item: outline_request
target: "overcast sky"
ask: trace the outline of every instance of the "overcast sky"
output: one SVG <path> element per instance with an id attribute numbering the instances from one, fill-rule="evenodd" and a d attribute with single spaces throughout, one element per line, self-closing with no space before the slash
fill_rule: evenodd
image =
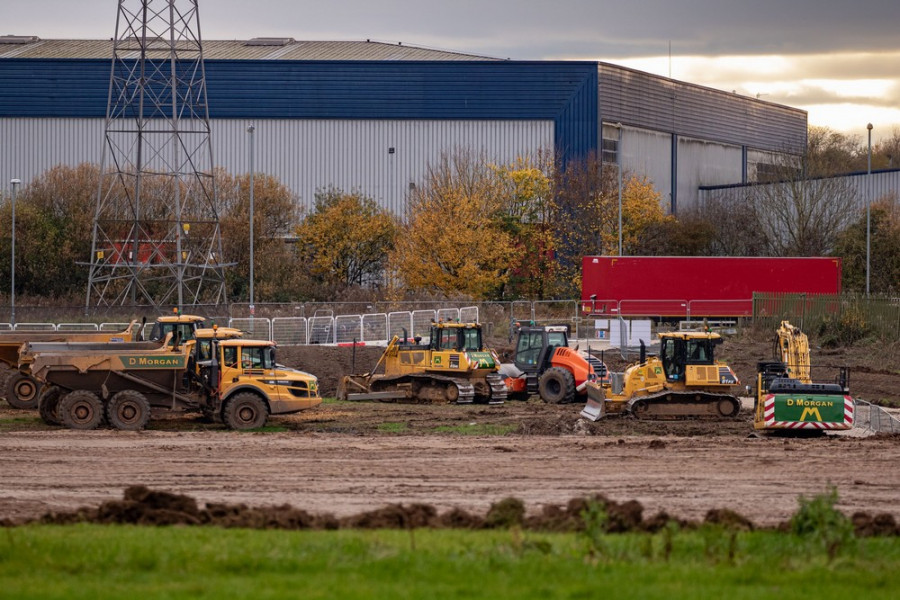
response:
<path id="1" fill-rule="evenodd" d="M 203 39 L 239 39 L 281 36 L 304 40 L 373 40 L 402 43 L 510 59 L 580 59 L 605 61 L 805 109 L 811 125 L 823 125 L 864 138 L 866 122 L 873 122 L 875 139 L 900 129 L 900 0 L 636 0 L 613 2 L 592 0 L 336 0 L 315 3 L 298 0 L 200 0 L 200 14 Z M 35 35 L 44 38 L 111 38 L 115 31 L 117 0 L 0 0 L 0 34 Z M 139 4 L 139 0 L 126 0 L 129 5 Z"/>

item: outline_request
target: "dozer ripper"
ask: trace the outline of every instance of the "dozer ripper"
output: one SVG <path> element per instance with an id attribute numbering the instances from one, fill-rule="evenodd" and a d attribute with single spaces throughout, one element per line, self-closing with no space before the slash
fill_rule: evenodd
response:
<path id="1" fill-rule="evenodd" d="M 607 374 L 605 364 L 588 353 L 584 354 L 569 347 L 568 328 L 563 325 L 540 326 L 532 325 L 518 325 L 517 330 L 516 347 L 512 363 L 503 363 L 500 367 L 510 398 L 527 400 L 530 395 L 537 394 L 544 402 L 556 404 L 573 402 L 579 397 L 584 398 L 586 382 L 605 378 Z"/>
<path id="2" fill-rule="evenodd" d="M 647 356 L 643 342 L 639 362 L 630 366 L 622 373 L 611 373 L 609 383 L 587 382 L 588 401 L 580 415 L 594 422 L 606 415 L 627 413 L 641 419 L 733 418 L 739 414 L 741 405 L 738 397 L 732 394 L 731 389 L 740 383 L 734 371 L 725 363 L 714 359 L 715 348 L 723 341 L 719 334 L 698 332 L 669 332 L 660 334 L 660 356 Z"/>
<path id="3" fill-rule="evenodd" d="M 845 368 L 840 368 L 836 383 L 816 383 L 812 382 L 809 345 L 807 336 L 798 328 L 784 320 L 776 331 L 775 346 L 775 361 L 758 362 L 758 367 L 754 414 L 754 429 L 765 431 L 820 432 L 852 429 L 854 425 L 855 403 L 849 392 L 849 371 Z"/>
<path id="4" fill-rule="evenodd" d="M 169 334 L 162 343 L 142 342 L 127 344 L 26 344 L 22 347 L 19 368 L 29 372 L 46 384 L 39 401 L 40 416 L 48 423 L 61 424 L 74 429 L 94 429 L 107 420 L 116 429 L 141 430 L 149 420 L 151 408 L 202 413 L 235 429 L 262 428 L 270 414 L 288 414 L 316 406 L 321 402 L 316 377 L 275 363 L 275 342 L 235 338 L 232 330 L 224 333 L 231 339 L 221 339 L 214 330 L 195 330 L 195 338 L 183 344 Z"/>
<path id="5" fill-rule="evenodd" d="M 469 404 L 476 402 L 491 404 L 503 404 L 508 394 L 502 378 L 498 372 L 498 360 L 495 353 L 484 346 L 480 323 L 432 322 L 430 341 L 424 344 L 418 338 L 409 342 L 405 331 L 403 337 L 394 336 L 373 369 L 365 374 L 344 376 L 340 382 L 337 395 L 339 400 L 371 400 L 396 402 Z M 383 366 L 383 373 L 376 372 Z"/>

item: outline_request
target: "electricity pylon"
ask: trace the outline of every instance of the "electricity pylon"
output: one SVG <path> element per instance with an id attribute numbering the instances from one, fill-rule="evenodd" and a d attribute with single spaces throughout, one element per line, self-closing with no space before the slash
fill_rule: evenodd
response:
<path id="1" fill-rule="evenodd" d="M 226 304 L 225 268 L 215 186 L 205 74 L 196 0 L 119 0 L 101 166 L 94 223 L 86 309 L 124 305 L 178 306 Z"/>

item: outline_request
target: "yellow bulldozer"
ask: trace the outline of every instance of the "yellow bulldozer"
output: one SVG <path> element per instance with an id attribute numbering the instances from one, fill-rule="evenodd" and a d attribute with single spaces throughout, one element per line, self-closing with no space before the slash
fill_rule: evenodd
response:
<path id="1" fill-rule="evenodd" d="M 660 356 L 648 356 L 642 342 L 639 362 L 631 365 L 622 373 L 611 373 L 609 382 L 589 381 L 585 384 L 589 400 L 580 415 L 594 422 L 608 414 L 628 413 L 640 419 L 731 418 L 738 415 L 741 405 L 739 398 L 732 393 L 732 388 L 740 383 L 734 371 L 725 363 L 715 359 L 715 348 L 722 343 L 721 335 L 713 332 L 660 332 Z"/>
<path id="2" fill-rule="evenodd" d="M 429 342 L 423 344 L 420 338 L 409 340 L 405 331 L 402 337 L 394 336 L 373 369 L 368 373 L 344 376 L 340 381 L 337 394 L 339 400 L 367 400 L 434 403 L 469 404 L 475 402 L 491 404 L 504 404 L 508 391 L 499 372 L 499 360 L 495 353 L 484 345 L 481 325 L 476 323 L 436 322 L 431 325 Z M 383 372 L 377 373 L 382 366 Z"/>

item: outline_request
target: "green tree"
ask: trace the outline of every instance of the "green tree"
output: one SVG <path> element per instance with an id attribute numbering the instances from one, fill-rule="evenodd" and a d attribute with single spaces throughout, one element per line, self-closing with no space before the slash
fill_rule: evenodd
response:
<path id="1" fill-rule="evenodd" d="M 330 291 L 342 291 L 354 286 L 378 286 L 382 284 L 389 250 L 393 247 L 398 234 L 398 224 L 395 218 L 372 199 L 357 192 L 346 193 L 338 189 L 332 188 L 317 192 L 313 212 L 305 217 L 295 229 L 299 251 L 306 267 L 317 284 Z"/>
<path id="2" fill-rule="evenodd" d="M 871 293 L 895 294 L 900 292 L 900 202 L 895 195 L 881 199 L 871 205 L 870 210 L 871 235 L 870 240 L 870 289 Z M 854 213 L 855 219 L 852 224 L 839 235 L 832 255 L 842 257 L 843 288 L 848 291 L 864 292 L 866 276 L 866 212 L 864 208 Z"/>

